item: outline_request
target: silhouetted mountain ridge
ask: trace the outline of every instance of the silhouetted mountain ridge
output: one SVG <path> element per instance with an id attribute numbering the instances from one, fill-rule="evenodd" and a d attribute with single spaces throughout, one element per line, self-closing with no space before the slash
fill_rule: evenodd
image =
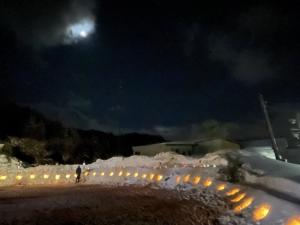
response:
<path id="1" fill-rule="evenodd" d="M 60 122 L 49 120 L 40 113 L 30 108 L 17 105 L 13 103 L 0 104 L 0 139 L 5 145 L 2 151 L 6 154 L 14 156 L 29 163 L 43 164 L 46 163 L 74 163 L 91 162 L 99 158 L 105 159 L 116 155 L 127 156 L 132 155 L 132 146 L 142 145 L 156 143 L 165 141 L 162 137 L 153 135 L 133 133 L 117 136 L 111 133 L 106 133 L 101 131 L 91 130 L 83 130 L 64 127 Z"/>

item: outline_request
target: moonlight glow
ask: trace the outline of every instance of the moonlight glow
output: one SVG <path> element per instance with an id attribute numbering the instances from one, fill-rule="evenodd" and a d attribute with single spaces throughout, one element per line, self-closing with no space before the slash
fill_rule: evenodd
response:
<path id="1" fill-rule="evenodd" d="M 82 20 L 81 20 L 77 23 L 71 24 L 67 29 L 67 37 L 69 42 L 75 42 L 81 39 L 86 38 L 95 31 L 95 24 L 93 20 L 89 19 L 84 19 Z"/>

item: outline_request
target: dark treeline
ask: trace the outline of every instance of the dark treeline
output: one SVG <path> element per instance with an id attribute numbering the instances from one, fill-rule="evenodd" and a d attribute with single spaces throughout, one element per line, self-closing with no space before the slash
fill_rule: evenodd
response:
<path id="1" fill-rule="evenodd" d="M 90 162 L 94 161 L 98 158 L 106 159 L 113 156 L 119 155 L 124 156 L 128 156 L 132 154 L 132 146 L 136 146 L 166 141 L 162 137 L 153 135 L 142 134 L 134 133 L 117 136 L 111 133 L 107 133 L 93 130 L 83 130 L 65 127 L 59 122 L 49 120 L 39 113 L 27 107 L 22 107 L 12 103 L 0 104 L 0 142 L 5 144 L 2 153 L 16 157 L 23 161 L 31 164 L 58 163 L 75 163 Z"/>

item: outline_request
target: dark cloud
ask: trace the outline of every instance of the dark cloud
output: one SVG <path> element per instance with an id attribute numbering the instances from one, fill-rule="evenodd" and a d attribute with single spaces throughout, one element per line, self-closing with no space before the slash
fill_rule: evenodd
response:
<path id="1" fill-rule="evenodd" d="M 69 25 L 76 23 L 83 19 L 95 20 L 95 16 L 93 11 L 95 6 L 94 0 L 62 0 L 58 1 L 46 0 L 41 1 L 37 0 L 20 1 L 16 0 L 3 0 L 0 4 L 0 11 L 3 22 L 8 26 L 16 33 L 17 37 L 27 44 L 37 47 L 44 46 L 53 46 L 65 43 L 68 43 L 68 38 L 66 35 L 66 30 Z"/>

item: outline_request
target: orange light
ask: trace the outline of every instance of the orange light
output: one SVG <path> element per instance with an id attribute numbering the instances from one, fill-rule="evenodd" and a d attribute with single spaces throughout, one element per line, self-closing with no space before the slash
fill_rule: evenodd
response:
<path id="1" fill-rule="evenodd" d="M 223 191 L 226 187 L 226 185 L 225 184 L 221 184 L 217 186 L 217 191 Z"/>
<path id="2" fill-rule="evenodd" d="M 243 210 L 247 208 L 253 203 L 254 199 L 251 197 L 249 197 L 242 201 L 242 203 L 234 208 L 234 212 L 237 213 L 239 213 Z"/>
<path id="3" fill-rule="evenodd" d="M 50 178 L 49 177 L 49 175 L 48 174 L 44 174 L 43 178 L 46 179 Z"/>
<path id="4" fill-rule="evenodd" d="M 157 181 L 161 181 L 163 178 L 163 176 L 161 175 L 157 175 Z"/>
<path id="5" fill-rule="evenodd" d="M 262 204 L 256 208 L 253 212 L 252 217 L 254 221 L 259 221 L 265 219 L 269 214 L 271 210 L 271 205 L 265 203 L 263 204 Z"/>
<path id="6" fill-rule="evenodd" d="M 177 176 L 176 178 L 176 182 L 177 184 L 180 183 L 181 179 L 181 176 Z"/>
<path id="7" fill-rule="evenodd" d="M 184 177 L 184 181 L 185 183 L 189 182 L 190 176 L 190 174 L 189 174 Z"/>
<path id="8" fill-rule="evenodd" d="M 238 202 L 242 200 L 246 195 L 245 193 L 242 193 L 240 194 L 231 200 L 231 202 L 237 203 Z"/>
<path id="9" fill-rule="evenodd" d="M 209 178 L 205 180 L 203 185 L 206 187 L 208 187 L 212 185 L 212 180 L 213 179 Z"/>
<path id="10" fill-rule="evenodd" d="M 31 174 L 30 177 L 30 179 L 35 179 L 36 176 L 33 174 Z"/>
<path id="11" fill-rule="evenodd" d="M 114 172 L 110 172 L 109 176 L 113 176 L 114 174 Z"/>
<path id="12" fill-rule="evenodd" d="M 21 175 L 17 175 L 16 178 L 17 180 L 21 180 L 22 178 L 22 176 Z"/>
<path id="13" fill-rule="evenodd" d="M 195 178 L 194 176 L 194 184 L 196 185 L 200 182 L 201 178 L 200 176 L 196 176 Z"/>
<path id="14" fill-rule="evenodd" d="M 152 180 L 154 178 L 155 174 L 150 174 L 150 178 L 149 176 L 150 180 Z"/>
<path id="15" fill-rule="evenodd" d="M 234 195 L 240 191 L 241 190 L 237 188 L 233 188 L 233 189 L 227 192 L 226 194 L 227 196 L 231 196 Z"/>
<path id="16" fill-rule="evenodd" d="M 287 221 L 286 225 L 300 225 L 300 216 L 296 216 L 291 218 Z"/>
<path id="17" fill-rule="evenodd" d="M 135 174 L 134 172 L 134 177 L 138 177 L 139 174 L 136 172 Z"/>
<path id="18" fill-rule="evenodd" d="M 1 177 L 0 175 L 0 180 L 6 180 L 7 178 L 7 176 L 6 175 L 2 175 Z"/>
<path id="19" fill-rule="evenodd" d="M 68 179 L 72 176 L 70 174 L 66 174 L 66 178 Z"/>
<path id="20" fill-rule="evenodd" d="M 122 176 L 123 172 L 124 171 L 120 171 L 118 175 L 118 176 Z"/>

